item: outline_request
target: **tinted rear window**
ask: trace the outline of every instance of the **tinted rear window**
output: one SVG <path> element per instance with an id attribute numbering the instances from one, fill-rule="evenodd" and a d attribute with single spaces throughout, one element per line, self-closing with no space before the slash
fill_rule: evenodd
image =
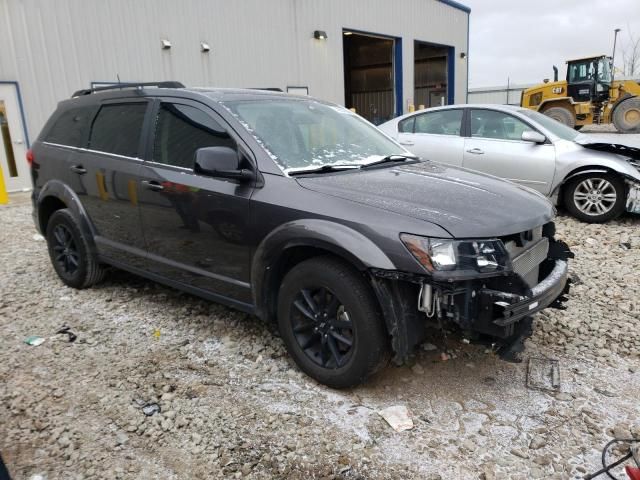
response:
<path id="1" fill-rule="evenodd" d="M 132 103 L 130 104 L 114 104 L 102 106 L 92 126 L 89 143 L 89 149 L 125 156 L 137 157 L 144 118 L 146 111 L 147 103 Z"/>
<path id="2" fill-rule="evenodd" d="M 54 123 L 45 137 L 44 141 L 57 144 L 75 147 L 86 147 L 87 135 L 92 118 L 95 111 L 95 107 L 89 106 L 79 107 L 70 109 L 62 113 Z"/>

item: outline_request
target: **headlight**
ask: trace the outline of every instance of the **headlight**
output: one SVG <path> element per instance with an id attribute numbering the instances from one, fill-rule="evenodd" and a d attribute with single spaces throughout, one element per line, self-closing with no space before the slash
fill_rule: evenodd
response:
<path id="1" fill-rule="evenodd" d="M 400 239 L 417 261 L 429 272 L 435 276 L 454 278 L 473 276 L 480 274 L 492 274 L 509 271 L 511 267 L 510 259 L 503 243 L 498 239 L 462 240 L 436 239 L 407 234 L 401 234 Z"/>

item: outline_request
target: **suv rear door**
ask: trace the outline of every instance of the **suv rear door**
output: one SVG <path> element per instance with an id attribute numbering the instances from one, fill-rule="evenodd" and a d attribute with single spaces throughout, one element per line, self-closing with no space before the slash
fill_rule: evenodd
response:
<path id="1" fill-rule="evenodd" d="M 166 278 L 247 304 L 251 304 L 250 275 L 250 242 L 248 236 L 249 199 L 253 191 L 253 185 L 194 173 L 195 151 L 202 147 L 227 146 L 244 152 L 246 162 L 250 152 L 231 128 L 209 107 L 194 101 L 173 98 L 156 101 L 154 109 L 154 133 L 147 146 L 147 157 L 143 167 L 143 186 L 140 193 L 141 218 L 147 245 L 149 270 Z"/>
<path id="2" fill-rule="evenodd" d="M 70 169 L 79 186 L 77 192 L 96 230 L 94 238 L 100 254 L 118 262 L 123 262 L 130 266 L 141 268 L 145 266 L 145 247 L 138 206 L 138 187 L 142 161 L 140 157 L 144 141 L 143 133 L 145 121 L 149 120 L 151 101 L 137 98 L 135 101 L 126 99 L 111 99 L 103 102 L 91 124 L 88 140 L 87 148 L 79 150 L 74 157 Z"/>

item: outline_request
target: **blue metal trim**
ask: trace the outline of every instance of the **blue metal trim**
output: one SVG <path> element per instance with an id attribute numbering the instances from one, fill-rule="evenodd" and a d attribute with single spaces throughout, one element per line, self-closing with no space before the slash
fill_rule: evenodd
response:
<path id="1" fill-rule="evenodd" d="M 402 38 L 395 38 L 394 45 L 394 66 L 395 72 L 394 77 L 394 83 L 396 102 L 396 116 L 400 116 L 403 115 L 403 107 L 404 103 L 403 98 L 403 74 L 402 51 Z"/>
<path id="2" fill-rule="evenodd" d="M 344 38 L 344 32 L 351 32 L 363 35 L 389 39 L 394 41 L 394 74 L 395 106 L 396 116 L 399 116 L 403 114 L 403 83 L 402 48 L 402 38 L 391 35 L 382 34 L 343 27 L 342 32 Z"/>
<path id="3" fill-rule="evenodd" d="M 447 63 L 447 104 L 450 105 L 455 104 L 455 61 L 456 63 L 455 47 L 451 46 L 448 48 Z"/>
<path id="4" fill-rule="evenodd" d="M 25 142 L 28 150 L 31 147 L 29 137 L 26 120 L 25 111 L 20 88 L 18 81 L 4 81 L 0 80 L 0 84 L 8 84 L 16 86 L 16 90 L 21 117 L 21 120 L 23 127 L 25 138 Z"/>
<path id="5" fill-rule="evenodd" d="M 469 44 L 470 28 L 470 14 L 467 17 L 467 36 L 466 55 L 465 59 L 466 63 L 466 90 L 465 103 L 468 103 L 469 85 L 469 50 L 470 42 Z"/>
<path id="6" fill-rule="evenodd" d="M 471 13 L 471 8 L 458 2 L 453 0 L 438 0 L 442 3 L 452 7 L 458 9 L 467 13 Z"/>

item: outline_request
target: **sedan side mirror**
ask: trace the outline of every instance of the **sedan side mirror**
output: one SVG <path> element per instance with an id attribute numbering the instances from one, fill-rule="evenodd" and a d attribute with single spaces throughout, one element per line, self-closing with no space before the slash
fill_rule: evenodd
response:
<path id="1" fill-rule="evenodd" d="M 527 130 L 522 133 L 521 137 L 522 141 L 534 143 L 538 144 L 542 144 L 546 142 L 546 137 L 538 132 L 530 130 Z"/>
<path id="2" fill-rule="evenodd" d="M 248 169 L 240 169 L 240 158 L 238 152 L 230 147 L 222 146 L 216 147 L 207 147 L 201 148 L 196 151 L 195 158 L 194 172 L 197 174 L 207 175 L 213 177 L 235 179 L 244 182 L 255 179 L 255 173 Z"/>

